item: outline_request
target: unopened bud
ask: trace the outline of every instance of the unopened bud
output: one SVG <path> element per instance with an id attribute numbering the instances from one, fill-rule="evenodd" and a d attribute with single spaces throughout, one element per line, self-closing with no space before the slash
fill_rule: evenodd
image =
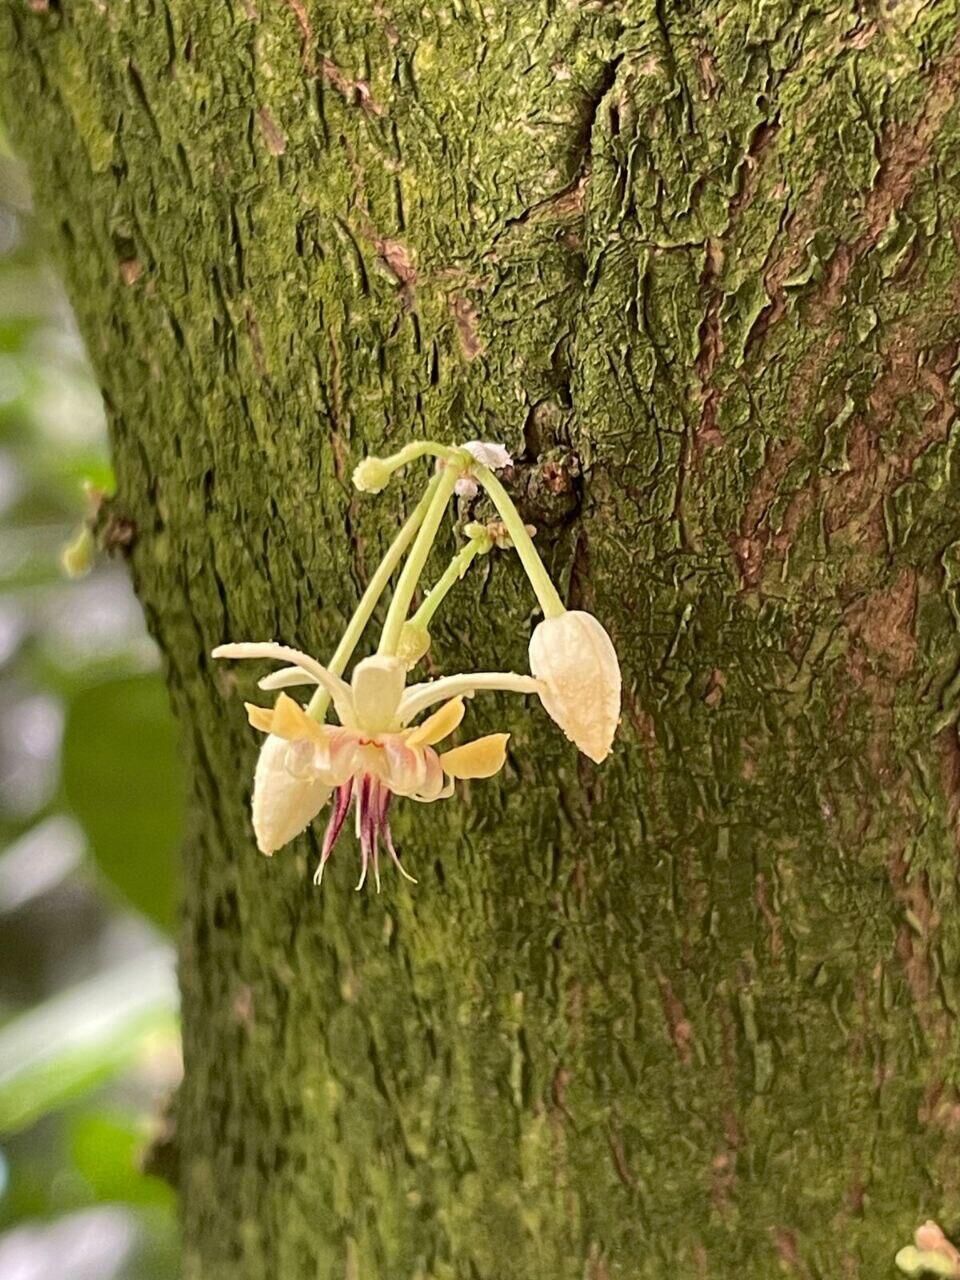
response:
<path id="1" fill-rule="evenodd" d="M 380 459 L 372 455 L 363 459 L 355 468 L 352 477 L 354 486 L 361 492 L 380 493 L 388 484 L 392 473 L 391 469 Z"/>
<path id="2" fill-rule="evenodd" d="M 403 626 L 400 636 L 397 655 L 409 670 L 414 667 L 425 655 L 429 651 L 431 644 L 431 638 L 427 629 L 408 621 Z"/>
<path id="3" fill-rule="evenodd" d="M 540 697 L 546 711 L 581 751 L 597 763 L 602 762 L 610 752 L 620 715 L 621 677 L 617 655 L 609 635 L 594 616 L 584 611 L 566 611 L 559 616 L 545 619 L 535 629 L 529 645 L 530 672 L 544 685 Z"/>

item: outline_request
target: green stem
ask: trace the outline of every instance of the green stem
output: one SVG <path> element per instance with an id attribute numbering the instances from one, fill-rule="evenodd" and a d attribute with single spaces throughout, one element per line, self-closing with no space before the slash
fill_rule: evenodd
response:
<path id="1" fill-rule="evenodd" d="M 403 568 L 388 610 L 378 650 L 381 655 L 395 655 L 398 649 L 401 631 L 406 620 L 410 605 L 442 518 L 460 475 L 460 468 L 451 465 L 445 467 L 435 479 L 436 485 L 429 506 Z"/>
<path id="2" fill-rule="evenodd" d="M 472 473 L 484 488 L 493 502 L 508 532 L 546 618 L 556 618 L 566 612 L 566 608 L 558 593 L 510 496 L 492 472 L 482 464 L 474 463 L 471 469 Z"/>
<path id="3" fill-rule="evenodd" d="M 405 446 L 395 453 L 379 460 L 380 464 L 391 473 L 424 456 L 432 456 L 449 462 L 461 462 L 463 458 L 463 452 L 455 447 L 445 446 L 432 441 L 416 441 Z"/>
<path id="4" fill-rule="evenodd" d="M 404 524 L 385 554 L 364 592 L 328 665 L 328 669 L 337 676 L 343 673 L 381 596 L 404 553 L 426 517 L 441 479 L 441 474 L 435 474 L 430 480 L 419 503 Z M 319 687 L 307 707 L 308 713 L 320 722 L 324 719 L 330 700 L 329 692 Z"/>
<path id="5" fill-rule="evenodd" d="M 471 538 L 459 552 L 452 559 L 447 569 L 426 596 L 418 609 L 409 620 L 411 625 L 426 629 L 443 600 L 456 583 L 463 577 L 472 561 L 477 555 L 487 552 L 490 548 L 491 543 L 483 538 Z"/>

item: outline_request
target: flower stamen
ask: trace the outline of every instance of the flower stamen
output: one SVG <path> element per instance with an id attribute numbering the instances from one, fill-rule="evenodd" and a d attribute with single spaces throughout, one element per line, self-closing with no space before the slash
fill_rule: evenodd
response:
<path id="1" fill-rule="evenodd" d="M 353 779 L 351 778 L 336 789 L 336 800 L 324 836 L 320 863 L 314 876 L 314 882 L 317 886 L 321 885 L 324 870 L 343 827 L 350 805 L 353 789 Z"/>

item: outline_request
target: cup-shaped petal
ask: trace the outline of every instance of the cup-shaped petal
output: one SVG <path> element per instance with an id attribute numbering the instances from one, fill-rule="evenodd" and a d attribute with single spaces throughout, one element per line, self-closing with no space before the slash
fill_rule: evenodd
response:
<path id="1" fill-rule="evenodd" d="M 264 740 L 255 771 L 252 806 L 252 820 L 258 847 L 263 854 L 270 855 L 303 831 L 324 806 L 332 789 L 315 776 L 295 776 L 287 769 L 287 758 L 290 744 L 284 739 L 271 734 Z"/>
<path id="2" fill-rule="evenodd" d="M 610 752 L 620 715 L 621 677 L 617 655 L 608 633 L 594 616 L 584 611 L 566 611 L 562 615 L 542 621 L 535 629 L 528 648 L 531 673 L 544 684 L 540 696 L 546 711 L 582 752 L 599 764 Z"/>
<path id="3" fill-rule="evenodd" d="M 406 795 L 418 793 L 425 782 L 427 769 L 424 749 L 409 746 L 400 735 L 387 735 L 383 740 L 383 749 L 373 751 L 380 757 L 376 771 L 391 792 L 395 794 Z"/>
<path id="4" fill-rule="evenodd" d="M 352 678 L 353 711 L 356 727 L 370 734 L 375 734 L 389 730 L 396 716 L 406 679 L 406 665 L 396 657 L 380 654 L 361 660 L 354 668 Z"/>

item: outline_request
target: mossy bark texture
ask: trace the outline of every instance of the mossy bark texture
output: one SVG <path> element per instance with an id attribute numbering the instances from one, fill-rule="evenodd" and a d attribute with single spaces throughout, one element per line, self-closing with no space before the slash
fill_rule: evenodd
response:
<path id="1" fill-rule="evenodd" d="M 107 401 L 119 482 L 115 510 L 137 527 L 131 564 L 193 762 L 194 818 L 186 850 L 182 963 L 186 1075 L 179 1110 L 186 1280 L 660 1280 L 668 1275 L 767 1280 L 773 1275 L 878 1280 L 921 1217 L 960 1222 L 960 918 L 957 911 L 960 670 L 960 481 L 954 392 L 960 330 L 960 26 L 954 4 L 629 0 L 129 0 L 6 0 L 2 14 L 2 113 L 32 173 Z M 626 704 L 616 754 L 600 769 L 580 760 L 536 704 L 485 696 L 469 706 L 470 728 L 513 732 L 507 774 L 442 805 L 398 809 L 396 830 L 419 887 L 388 874 L 383 894 L 353 894 L 357 862 L 345 844 L 314 891 L 315 835 L 268 861 L 255 853 L 247 813 L 257 743 L 240 706 L 260 670 L 220 668 L 206 656 L 220 640 L 273 637 L 327 654 L 416 484 L 361 498 L 348 483 L 354 461 L 417 437 L 502 439 L 520 459 L 513 485 L 566 594 L 606 622 L 623 658 Z M 532 599 L 514 558 L 498 552 L 472 570 L 434 636 L 436 670 L 524 666 Z"/>

